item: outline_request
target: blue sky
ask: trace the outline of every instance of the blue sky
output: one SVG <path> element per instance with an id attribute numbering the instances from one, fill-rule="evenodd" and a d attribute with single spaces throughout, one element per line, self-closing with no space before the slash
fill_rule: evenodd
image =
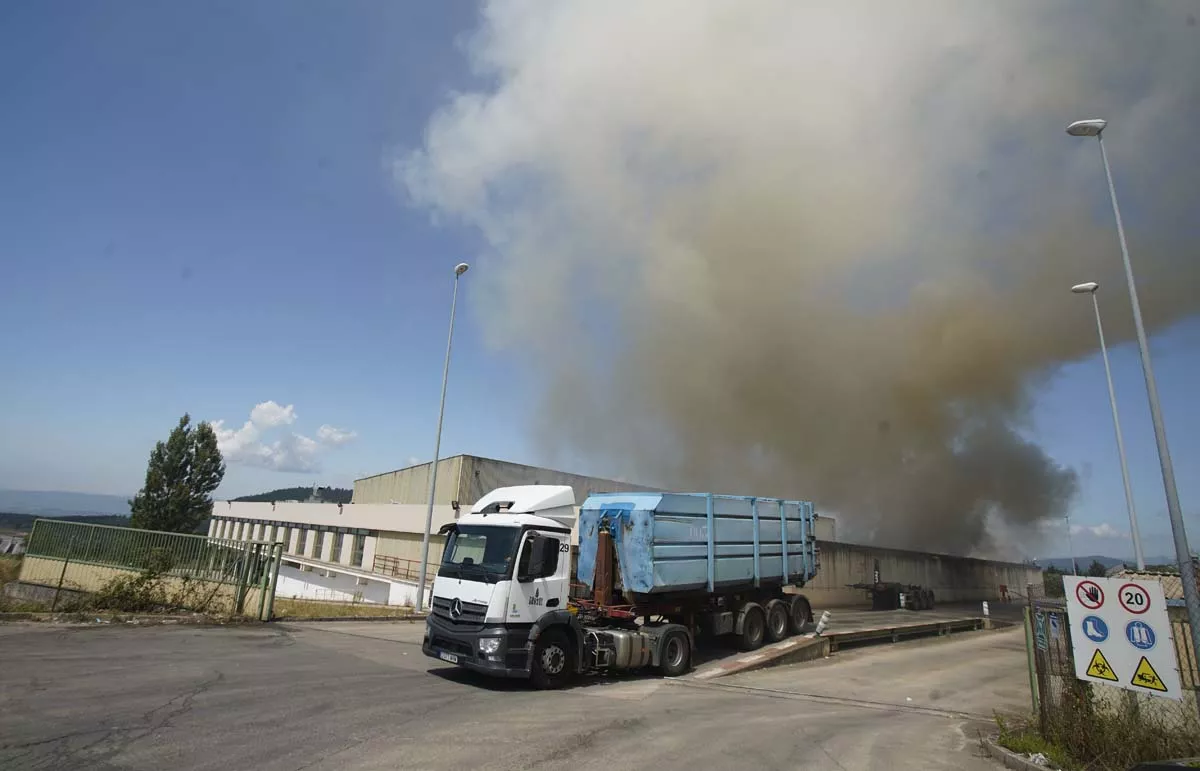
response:
<path id="1" fill-rule="evenodd" d="M 476 7 L 468 2 L 307 4 L 302 9 L 284 2 L 130 3 L 25 2 L 0 6 L 0 146 L 5 147 L 0 192 L 4 232 L 0 308 L 6 377 L 0 380 L 0 487 L 129 494 L 140 486 L 149 449 L 185 411 L 236 432 L 264 402 L 256 437 L 280 466 L 310 468 L 298 473 L 232 462 L 220 495 L 232 495 L 313 482 L 340 484 L 431 456 L 453 265 L 464 258 L 474 265 L 464 280 L 442 450 L 542 462 L 525 429 L 538 405 L 523 370 L 482 345 L 488 299 L 472 293 L 473 279 L 489 270 L 478 236 L 461 227 L 434 227 L 426 213 L 407 207 L 386 166 L 394 152 L 420 145 L 428 117 L 449 93 L 474 83 L 457 41 L 474 23 Z M 1084 474 L 1073 523 L 1128 531 L 1101 363 L 1097 357 L 1064 368 L 1039 395 L 1034 433 L 1053 456 Z M 1193 549 L 1199 539 L 1200 420 L 1192 396 L 1200 386 L 1200 326 L 1188 322 L 1154 339 L 1155 360 L 1184 507 L 1191 514 Z M 1112 351 L 1116 384 L 1147 552 L 1170 552 L 1164 499 L 1136 348 L 1126 345 Z M 1077 551 L 1125 555 L 1127 539 L 1100 531 L 1076 536 Z M 1063 541 L 1047 544 L 1047 552 L 1064 553 Z M 293 433 L 316 443 L 296 447 Z"/>

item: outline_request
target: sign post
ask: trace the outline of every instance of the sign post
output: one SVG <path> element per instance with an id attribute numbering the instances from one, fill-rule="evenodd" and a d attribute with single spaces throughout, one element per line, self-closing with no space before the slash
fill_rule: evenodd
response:
<path id="1" fill-rule="evenodd" d="M 1161 583 L 1154 581 L 1132 581 L 1124 579 L 1064 576 L 1068 615 L 1074 643 L 1072 652 L 1076 677 L 1082 680 L 1107 684 L 1135 692 L 1181 700 L 1182 692 L 1175 647 Z"/>

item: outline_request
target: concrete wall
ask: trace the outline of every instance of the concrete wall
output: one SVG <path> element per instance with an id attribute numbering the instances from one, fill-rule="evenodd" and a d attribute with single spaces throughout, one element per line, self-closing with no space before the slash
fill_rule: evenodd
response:
<path id="1" fill-rule="evenodd" d="M 873 580 L 874 560 L 879 559 L 880 581 L 919 585 L 934 589 L 937 603 L 999 600 L 1001 584 L 1007 586 L 1009 592 L 1024 594 L 1027 584 L 1042 582 L 1040 569 L 1022 564 L 992 561 L 825 541 L 819 541 L 821 568 L 818 575 L 803 591 L 816 608 L 869 605 L 869 599 L 865 591 L 847 588 L 847 584 L 869 583 Z"/>
<path id="2" fill-rule="evenodd" d="M 430 463 L 426 463 L 355 480 L 352 504 L 386 504 L 391 503 L 419 505 L 427 504 Z M 435 504 L 449 506 L 452 501 L 458 500 L 465 505 L 471 503 L 459 499 L 459 481 L 464 455 L 441 459 L 438 464 L 436 485 L 434 498 Z"/>
<path id="3" fill-rule="evenodd" d="M 434 504 L 447 505 L 456 500 L 466 509 L 485 494 L 499 487 L 535 484 L 569 485 L 575 490 L 576 502 L 580 504 L 591 492 L 657 491 L 653 488 L 623 482 L 467 455 L 441 459 L 438 465 Z M 353 503 L 379 503 L 422 504 L 427 502 L 430 463 L 426 463 L 354 481 Z"/>
<path id="4" fill-rule="evenodd" d="M 387 556 L 417 562 L 421 559 L 423 533 L 381 532 L 376 542 L 376 555 Z M 429 564 L 435 567 L 440 564 L 445 541 L 445 537 L 432 532 L 430 537 L 429 554 Z"/>
<path id="5" fill-rule="evenodd" d="M 428 506 L 421 504 L 378 504 L 270 503 L 219 501 L 214 504 L 212 516 L 216 519 L 230 519 L 280 525 L 379 530 L 423 532 Z M 434 506 L 433 530 L 455 519 L 455 512 L 448 504 Z M 209 530 L 219 526 L 213 523 Z M 249 537 L 243 534 L 243 541 Z"/>

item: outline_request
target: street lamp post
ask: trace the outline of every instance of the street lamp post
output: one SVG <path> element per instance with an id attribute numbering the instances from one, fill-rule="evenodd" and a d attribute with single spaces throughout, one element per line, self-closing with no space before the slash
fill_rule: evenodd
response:
<path id="1" fill-rule="evenodd" d="M 1064 515 L 1068 544 L 1068 548 L 1072 563 L 1072 575 L 1079 576 L 1078 567 L 1071 537 L 1069 514 Z"/>
<path id="2" fill-rule="evenodd" d="M 1178 493 L 1144 326 L 1111 171 L 1102 139 L 1102 132 L 1108 123 L 1103 118 L 1072 122 L 1066 129 L 1068 134 L 1079 137 L 1095 136 L 1098 140 L 1118 233 L 1142 363 L 1169 514 L 1188 616 L 1194 654 L 1200 658 L 1200 597 L 1193 563 L 1187 541 Z"/>
<path id="3" fill-rule="evenodd" d="M 1088 282 L 1073 286 L 1071 291 L 1078 294 L 1090 294 L 1093 303 L 1100 345 L 1108 389 L 1126 501 L 1137 568 L 1141 571 L 1145 570 L 1145 565 L 1134 501 L 1132 492 L 1114 388 L 1098 304 L 1097 292 L 1099 284 L 1095 282 Z"/>
<path id="4" fill-rule="evenodd" d="M 419 572 L 416 610 L 420 613 L 424 608 L 429 546 L 434 506 L 436 478 L 447 386 L 453 336 L 459 278 L 470 268 L 465 262 L 455 266 L 449 331 L 441 389 L 441 393 L 434 454 L 430 466 L 428 492 L 428 504 L 422 544 L 422 555 Z"/>

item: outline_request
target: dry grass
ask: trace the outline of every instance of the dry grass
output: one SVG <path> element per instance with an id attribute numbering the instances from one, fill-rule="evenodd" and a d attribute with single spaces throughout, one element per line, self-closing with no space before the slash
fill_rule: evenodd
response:
<path id="1" fill-rule="evenodd" d="M 0 587 L 5 584 L 18 578 L 22 562 L 22 557 L 17 557 L 5 556 L 0 558 Z"/>
<path id="2" fill-rule="evenodd" d="M 282 619 L 372 617 L 389 618 L 408 618 L 414 614 L 413 606 L 392 606 L 364 603 L 343 603 L 322 601 L 276 598 L 273 607 L 274 617 Z"/>

